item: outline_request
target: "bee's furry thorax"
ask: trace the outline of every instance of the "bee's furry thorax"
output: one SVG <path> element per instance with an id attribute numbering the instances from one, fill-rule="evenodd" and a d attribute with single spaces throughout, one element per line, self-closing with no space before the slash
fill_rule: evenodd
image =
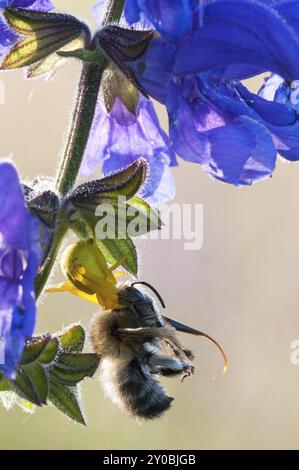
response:
<path id="1" fill-rule="evenodd" d="M 170 407 L 173 398 L 169 396 L 157 380 L 157 376 L 189 375 L 193 372 L 194 368 L 190 361 L 191 354 L 181 347 L 176 337 L 175 329 L 163 321 L 151 298 L 147 296 L 134 287 L 126 287 L 121 291 L 120 298 L 124 307 L 123 309 L 96 314 L 91 325 L 90 337 L 94 350 L 101 358 L 101 380 L 108 396 L 125 412 L 138 418 L 149 419 L 159 416 Z M 165 356 L 157 354 L 164 344 L 170 346 L 171 355 Z"/>

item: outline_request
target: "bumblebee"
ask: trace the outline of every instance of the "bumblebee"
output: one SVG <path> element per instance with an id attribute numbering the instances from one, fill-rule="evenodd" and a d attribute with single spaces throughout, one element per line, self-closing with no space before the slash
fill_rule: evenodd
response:
<path id="1" fill-rule="evenodd" d="M 152 419 L 160 416 L 170 408 L 173 399 L 159 382 L 159 376 L 181 376 L 182 380 L 194 373 L 193 356 L 192 352 L 183 348 L 177 337 L 177 331 L 204 336 L 214 340 L 201 332 L 161 315 L 151 297 L 134 286 L 148 283 L 135 283 L 129 286 L 124 286 L 119 293 L 119 302 L 122 308 L 104 312 L 95 315 L 91 324 L 90 337 L 94 351 L 101 357 L 100 368 L 100 378 L 106 393 L 123 412 L 133 417 L 143 419 Z"/>
<path id="2" fill-rule="evenodd" d="M 63 284 L 49 288 L 47 292 L 70 292 L 103 308 L 93 317 L 90 327 L 90 338 L 93 349 L 100 357 L 100 379 L 107 394 L 119 407 L 122 411 L 136 418 L 151 419 L 161 416 L 171 405 L 173 399 L 159 382 L 161 376 L 179 376 L 183 379 L 194 373 L 193 354 L 181 345 L 177 336 L 177 331 L 205 337 L 213 342 L 222 353 L 225 363 L 224 372 L 227 367 L 227 359 L 220 345 L 211 337 L 161 314 L 152 298 L 135 286 L 142 285 L 151 288 L 158 298 L 163 308 L 166 308 L 163 300 L 157 291 L 146 282 L 135 282 L 131 284 L 118 284 L 116 280 L 117 275 L 114 271 L 118 268 L 121 262 L 109 267 L 99 248 L 91 240 L 87 242 L 79 242 L 68 247 L 62 256 L 61 267 L 67 279 Z"/>

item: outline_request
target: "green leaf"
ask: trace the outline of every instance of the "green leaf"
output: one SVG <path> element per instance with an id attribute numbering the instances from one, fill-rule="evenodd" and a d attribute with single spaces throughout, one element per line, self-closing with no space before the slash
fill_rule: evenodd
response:
<path id="1" fill-rule="evenodd" d="M 61 346 L 64 350 L 68 350 L 70 352 L 81 352 L 83 348 L 85 339 L 85 332 L 82 326 L 80 325 L 74 325 L 66 331 L 61 335 L 59 337 L 59 341 L 60 339 Z"/>
<path id="2" fill-rule="evenodd" d="M 28 36 L 21 40 L 10 50 L 1 67 L 3 69 L 11 69 L 29 66 L 36 63 L 39 63 L 70 43 L 80 38 L 84 44 L 90 41 L 90 33 L 88 28 L 74 17 L 69 15 L 40 12 L 29 10 L 14 8 L 7 8 L 4 12 L 5 17 L 11 28 L 20 34 Z"/>
<path id="3" fill-rule="evenodd" d="M 49 400 L 63 413 L 67 415 L 67 416 L 81 424 L 86 425 L 85 420 L 81 411 L 76 395 L 69 388 L 62 384 L 57 380 L 52 379 L 50 386 Z"/>
<path id="4" fill-rule="evenodd" d="M 102 240 L 96 239 L 97 243 L 99 247 L 102 251 L 107 261 L 112 265 L 122 260 L 121 265 L 129 272 L 136 275 L 138 271 L 138 258 L 136 248 L 133 242 L 130 238 L 122 239 L 109 239 L 107 238 Z"/>

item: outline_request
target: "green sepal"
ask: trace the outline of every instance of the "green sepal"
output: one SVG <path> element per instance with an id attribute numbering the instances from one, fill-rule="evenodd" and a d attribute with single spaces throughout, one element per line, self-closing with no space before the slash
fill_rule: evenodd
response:
<path id="1" fill-rule="evenodd" d="M 58 353 L 59 349 L 59 344 L 58 339 L 54 337 L 50 339 L 46 346 L 40 355 L 38 359 L 41 364 L 46 365 L 52 363 L 55 359 Z"/>
<path id="2" fill-rule="evenodd" d="M 70 51 L 66 51 L 62 50 L 56 53 L 60 56 L 67 58 L 73 58 L 78 59 L 84 62 L 93 63 L 97 63 L 101 61 L 103 57 L 103 52 L 99 49 L 94 49 L 88 50 L 90 49 L 79 48 L 81 49 L 77 49 Z"/>
<path id="3" fill-rule="evenodd" d="M 50 190 L 46 190 L 38 194 L 35 194 L 33 189 L 29 194 L 26 195 L 26 205 L 30 212 L 39 218 L 43 224 L 44 224 L 50 229 L 54 229 L 56 222 L 60 203 L 58 196 L 54 192 Z"/>
<path id="4" fill-rule="evenodd" d="M 31 399 L 29 395 L 24 397 L 30 401 L 39 406 L 45 405 L 47 401 L 48 391 L 48 378 L 46 374 L 45 369 L 37 362 L 36 362 L 29 365 L 23 366 L 22 371 L 23 376 L 24 374 L 24 379 L 28 381 L 28 387 L 30 383 L 32 394 L 36 397 L 35 401 Z M 29 388 L 26 389 L 29 390 Z"/>
<path id="5" fill-rule="evenodd" d="M 86 46 L 90 41 L 90 35 L 89 28 L 74 17 L 69 15 L 52 13 L 38 12 L 31 10 L 15 8 L 6 8 L 4 11 L 5 18 L 12 29 L 21 35 L 26 37 L 22 39 L 10 50 L 5 58 L 1 68 L 6 70 L 30 66 L 38 63 L 38 67 L 44 69 L 38 71 L 33 69 L 31 75 L 36 75 L 47 72 L 54 67 L 56 59 L 51 56 L 74 41 L 74 50 L 79 38 Z M 42 66 L 42 61 L 52 57 L 48 64 Z"/>
<path id="6" fill-rule="evenodd" d="M 158 214 L 151 208 L 149 204 L 136 195 L 146 178 L 147 170 L 147 163 L 142 159 L 137 161 L 124 170 L 111 176 L 81 185 L 74 190 L 65 202 L 63 208 L 65 221 L 81 240 L 86 240 L 93 238 L 103 252 L 108 263 L 114 264 L 119 262 L 128 272 L 137 275 L 138 263 L 136 248 L 132 239 L 133 234 L 128 231 L 130 224 L 136 224 L 140 227 L 138 235 L 143 235 L 152 230 L 160 229 L 162 224 Z M 104 236 L 97 234 L 98 223 L 103 225 L 102 229 Z M 113 210 L 106 212 L 105 205 L 112 206 Z M 102 206 L 103 214 L 96 211 L 98 207 L 101 211 Z M 112 228 L 113 233 L 109 232 Z"/>
<path id="7" fill-rule="evenodd" d="M 63 334 L 59 335 L 59 338 L 62 349 L 71 353 L 82 352 L 84 346 L 85 338 L 85 332 L 82 326 L 78 324 L 71 327 L 66 330 Z"/>
<path id="8" fill-rule="evenodd" d="M 60 383 L 69 386 L 74 386 L 78 384 L 81 381 L 86 378 L 86 374 L 85 371 L 67 371 L 58 367 L 56 367 L 51 371 L 52 377 L 56 378 Z M 93 372 L 92 375 L 88 375 L 93 376 Z"/>
<path id="9" fill-rule="evenodd" d="M 59 361 L 57 364 L 57 366 L 68 371 L 83 371 L 83 370 L 87 371 L 87 376 L 92 370 L 95 372 L 99 364 L 99 359 L 95 354 L 89 353 L 84 354 L 72 353 L 62 353 L 59 357 Z"/>
<path id="10" fill-rule="evenodd" d="M 128 79 L 114 64 L 110 64 L 104 71 L 102 80 L 101 85 L 101 92 L 106 109 L 109 114 L 112 111 L 116 98 L 119 98 L 126 108 L 135 116 L 139 100 L 139 94 L 136 88 Z"/>
<path id="11" fill-rule="evenodd" d="M 51 402 L 56 405 L 58 409 L 81 424 L 86 424 L 80 408 L 79 392 L 76 385 L 86 378 L 94 375 L 99 365 L 100 359 L 98 355 L 90 353 L 82 353 L 85 340 L 85 332 L 82 326 L 78 324 L 70 327 L 62 332 L 52 336 L 48 335 L 37 337 L 27 341 L 22 359 L 17 369 L 16 380 L 11 380 L 0 373 L 0 398 L 4 397 L 1 402 L 5 403 L 4 395 L 10 392 L 13 396 L 9 403 L 16 403 L 28 411 L 32 412 L 32 404 L 40 407 Z"/>
<path id="12" fill-rule="evenodd" d="M 31 363 L 37 360 L 41 355 L 47 346 L 51 338 L 50 335 L 46 335 L 43 337 L 39 337 L 33 338 L 27 341 L 26 344 L 20 364 L 22 365 Z"/>
<path id="13" fill-rule="evenodd" d="M 145 201 L 139 197 L 135 196 L 127 202 L 127 219 L 129 222 L 135 217 L 134 213 L 138 213 L 138 218 L 144 227 L 146 227 L 146 233 L 155 230 L 160 230 L 163 224 L 158 213 L 152 209 L 152 207 Z"/>
<path id="14" fill-rule="evenodd" d="M 42 391 L 39 395 L 36 391 L 27 375 L 23 369 L 19 368 L 16 379 L 12 383 L 12 388 L 18 396 L 25 399 L 25 400 L 29 401 L 38 406 L 43 405 L 39 397 L 42 395 Z"/>
<path id="15" fill-rule="evenodd" d="M 63 413 L 73 420 L 83 425 L 86 425 L 86 423 L 81 410 L 78 399 L 76 395 L 73 390 L 61 383 L 56 378 L 52 378 L 50 385 L 49 399 L 52 404 Z"/>
<path id="16" fill-rule="evenodd" d="M 94 354 L 72 354 L 74 355 L 68 354 L 65 355 L 61 355 L 59 362 L 51 371 L 52 376 L 56 377 L 60 382 L 66 385 L 70 386 L 74 386 L 88 376 L 88 377 L 92 377 L 95 373 L 99 365 L 99 358 Z"/>
<path id="17" fill-rule="evenodd" d="M 144 54 L 154 35 L 153 31 L 148 30 L 142 31 L 127 29 L 114 25 L 107 25 L 96 34 L 95 39 L 99 45 L 107 55 L 134 86 L 138 90 L 145 96 L 148 96 L 145 90 L 138 80 L 130 64 L 130 62 L 136 61 L 138 59 Z"/>
<path id="18" fill-rule="evenodd" d="M 11 391 L 12 389 L 11 383 L 7 377 L 4 374 L 0 373 L 0 393 L 3 392 Z"/>
<path id="19" fill-rule="evenodd" d="M 117 25 L 111 25 L 111 24 L 104 27 L 96 34 L 96 38 L 99 44 L 109 45 L 107 52 L 109 55 L 109 51 L 118 51 L 122 54 L 124 61 L 132 61 L 137 60 L 144 54 L 155 34 L 154 30 L 140 30 L 123 28 Z M 111 56 L 112 60 L 113 56 Z"/>
<path id="20" fill-rule="evenodd" d="M 123 197 L 130 200 L 139 191 L 146 179 L 148 167 L 146 162 L 144 159 L 140 159 L 125 169 L 110 176 L 97 180 L 90 181 L 79 186 L 73 191 L 67 201 L 77 208 L 89 210 L 94 213 L 95 208 L 102 203 L 117 203 L 118 197 Z"/>

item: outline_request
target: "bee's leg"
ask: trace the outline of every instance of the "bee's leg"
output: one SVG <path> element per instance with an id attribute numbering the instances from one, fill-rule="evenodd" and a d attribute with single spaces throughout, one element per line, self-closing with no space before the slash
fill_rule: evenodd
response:
<path id="1" fill-rule="evenodd" d="M 166 376 L 172 376 L 184 374 L 184 376 L 188 376 L 194 373 L 195 367 L 190 363 L 178 358 L 171 358 L 158 355 L 158 354 L 153 353 L 146 356 L 146 363 L 152 373 L 161 375 Z"/>
<path id="2" fill-rule="evenodd" d="M 164 339 L 164 340 L 168 346 L 169 346 L 175 356 L 181 358 L 181 359 L 184 357 L 191 361 L 194 359 L 194 356 L 191 350 L 185 349 L 176 341 L 172 338 L 170 339 Z"/>

